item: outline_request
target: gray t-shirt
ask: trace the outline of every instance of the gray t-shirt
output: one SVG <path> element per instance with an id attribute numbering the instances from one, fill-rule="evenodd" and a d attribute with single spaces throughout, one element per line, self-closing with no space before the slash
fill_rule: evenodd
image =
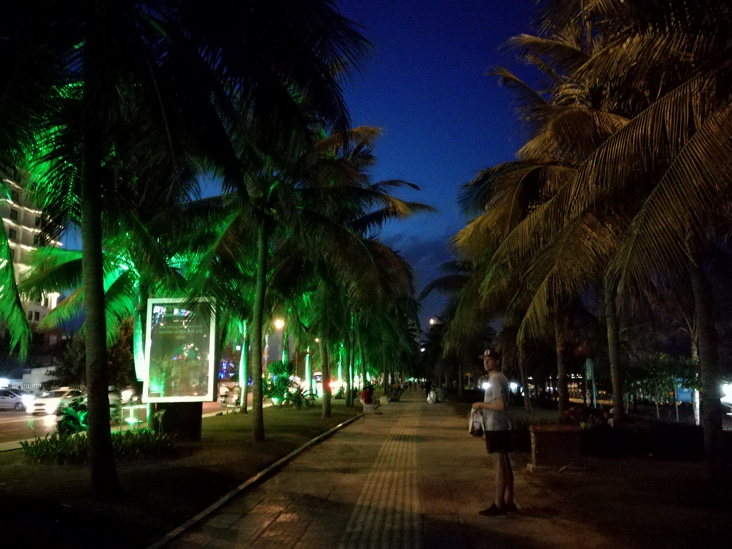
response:
<path id="1" fill-rule="evenodd" d="M 489 377 L 488 382 L 488 386 L 485 390 L 484 402 L 493 402 L 503 397 L 506 408 L 508 405 L 509 388 L 508 381 L 504 374 L 500 372 L 493 372 Z M 510 426 L 507 411 L 501 411 L 485 409 L 483 411 L 485 431 L 506 431 L 510 430 Z"/>

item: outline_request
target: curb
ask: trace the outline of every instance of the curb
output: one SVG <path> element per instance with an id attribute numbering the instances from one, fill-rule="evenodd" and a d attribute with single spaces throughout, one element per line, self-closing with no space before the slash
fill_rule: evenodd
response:
<path id="1" fill-rule="evenodd" d="M 5 442 L 0 442 L 0 453 L 18 450 L 22 449 L 21 444 L 22 442 L 26 442 L 30 443 L 42 437 L 29 438 L 29 439 L 13 441 Z M 216 416 L 221 415 L 221 411 L 211 412 L 202 415 L 202 419 Z M 117 432 L 116 430 L 111 432 Z"/>
<path id="2" fill-rule="evenodd" d="M 361 413 L 341 423 L 312 439 L 247 480 L 226 494 L 213 504 L 178 527 L 164 535 L 162 538 L 148 546 L 147 549 L 159 549 L 213 513 L 234 497 L 248 488 L 264 480 L 286 464 L 299 454 L 333 435 L 339 430 L 361 418 L 365 414 Z"/>
<path id="3" fill-rule="evenodd" d="M 33 442 L 36 438 L 31 438 L 29 439 L 0 443 L 0 453 L 18 450 L 22 449 L 21 444 L 23 442 Z"/>

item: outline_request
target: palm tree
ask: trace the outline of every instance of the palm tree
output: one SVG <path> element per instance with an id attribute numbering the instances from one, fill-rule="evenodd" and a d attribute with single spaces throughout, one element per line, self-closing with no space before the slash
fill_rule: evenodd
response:
<path id="1" fill-rule="evenodd" d="M 282 164 L 270 157 L 259 172 L 251 174 L 246 179 L 247 193 L 240 192 L 230 194 L 231 213 L 216 242 L 207 252 L 205 264 L 218 263 L 229 268 L 229 273 L 249 271 L 255 279 L 251 323 L 253 405 L 253 441 L 264 441 L 262 406 L 261 365 L 256 358 L 262 356 L 262 331 L 267 301 L 279 291 L 282 301 L 293 295 L 294 281 L 282 286 L 277 279 L 292 280 L 280 273 L 313 273 L 313 285 L 306 290 L 333 302 L 339 302 L 337 287 L 343 279 L 366 292 L 385 277 L 376 274 L 374 263 L 380 247 L 358 236 L 388 218 L 407 216 L 425 206 L 399 200 L 387 194 L 390 189 L 407 183 L 400 181 L 387 181 L 370 185 L 366 171 L 372 164 L 371 144 L 378 134 L 376 128 L 355 128 L 345 138 L 339 134 L 327 135 L 319 130 L 314 133 L 321 138 L 298 157 Z M 328 344 L 334 345 L 342 339 L 341 326 L 348 324 L 343 314 L 333 321 L 332 311 L 326 315 L 330 320 L 311 321 L 310 330 L 324 341 L 324 358 L 329 356 Z M 246 249 L 256 250 L 256 258 L 246 268 L 241 261 Z M 222 288 L 218 299 L 226 299 L 228 289 Z M 372 295 L 382 292 L 378 284 Z M 373 205 L 381 205 L 382 209 L 370 210 Z"/>
<path id="2" fill-rule="evenodd" d="M 732 109 L 726 83 L 732 67 L 727 54 L 732 46 L 729 28 L 732 12 L 727 4 L 702 1 L 687 7 L 675 2 L 661 2 L 645 13 L 641 2 L 630 2 L 612 7 L 596 6 L 586 15 L 601 19 L 608 38 L 606 48 L 582 68 L 583 77 L 615 82 L 628 107 L 629 121 L 590 155 L 573 181 L 565 205 L 569 216 L 576 216 L 589 208 L 606 209 L 622 202 L 630 219 L 608 271 L 621 292 L 635 293 L 650 286 L 652 280 L 674 280 L 680 267 L 688 270 L 695 300 L 702 382 L 706 472 L 711 478 L 721 473 L 721 404 L 719 400 L 719 370 L 712 290 L 704 266 L 710 242 L 728 230 L 727 216 L 719 207 L 725 203 L 730 181 L 730 141 Z"/>
<path id="3" fill-rule="evenodd" d="M 112 2 L 90 0 L 73 6 L 59 7 L 55 2 L 37 1 L 14 7 L 6 22 L 0 59 L 5 73 L 19 76 L 5 82 L 1 111 L 9 117 L 2 159 L 6 172 L 21 147 L 30 143 L 40 128 L 58 144 L 46 158 L 57 159 L 54 172 L 42 185 L 72 179 L 78 182 L 78 210 L 64 209 L 59 217 L 80 220 L 86 309 L 90 329 L 87 333 L 87 378 L 89 393 L 92 485 L 99 499 L 114 499 L 119 493 L 109 431 L 105 373 L 105 340 L 101 226 L 102 198 L 114 196 L 110 185 L 120 179 L 130 186 L 142 181 L 159 183 L 187 175 L 193 152 L 219 161 L 229 147 L 220 125 L 209 121 L 225 116 L 233 128 L 232 119 L 248 121 L 242 137 L 267 130 L 271 149 L 283 142 L 302 142 L 306 125 L 297 102 L 304 101 L 325 120 L 343 128 L 347 125 L 346 110 L 333 72 L 358 59 L 364 43 L 358 32 L 325 1 L 315 0 L 293 4 L 254 1 L 244 10 L 239 2 L 221 0 L 203 7 L 193 2 Z M 69 101 L 57 93 L 70 82 L 80 84 L 78 101 Z"/>
<path id="4" fill-rule="evenodd" d="M 7 327 L 10 335 L 10 350 L 18 348 L 21 359 L 25 358 L 31 339 L 31 329 L 26 316 L 16 284 L 15 269 L 13 263 L 13 259 L 5 230 L 3 230 L 0 239 L 0 314 L 3 321 L 7 323 Z"/>
<path id="5" fill-rule="evenodd" d="M 566 406 L 566 382 L 563 341 L 565 333 L 564 310 L 572 299 L 604 278 L 603 272 L 625 220 L 610 208 L 567 221 L 557 205 L 565 203 L 569 185 L 585 158 L 609 136 L 627 123 L 624 104 L 613 94 L 607 93 L 605 83 L 575 75 L 604 45 L 604 35 L 593 27 L 591 20 L 582 20 L 580 25 L 573 19 L 560 25 L 547 18 L 542 22 L 546 30 L 541 36 L 522 35 L 509 41 L 523 59 L 546 75 L 548 92 L 538 93 L 505 69 L 496 70 L 502 81 L 516 92 L 520 100 L 520 114 L 531 130 L 529 139 L 519 152 L 519 160 L 485 170 L 465 188 L 462 201 L 466 208 L 481 214 L 456 237 L 456 245 L 470 257 L 490 257 L 482 262 L 479 273 L 484 301 L 507 310 L 504 323 L 516 336 L 520 356 L 528 335 L 555 338 L 560 394 L 560 410 Z M 622 413 L 622 392 L 618 360 L 611 360 L 617 409 Z M 611 357 L 614 346 L 613 315 L 608 314 Z M 608 313 L 615 309 L 614 292 L 607 292 Z M 517 264 L 522 275 L 516 277 Z"/>
<path id="6" fill-rule="evenodd" d="M 604 274 L 607 303 L 612 304 L 617 295 L 641 296 L 661 280 L 666 284 L 678 278 L 680 267 L 688 270 L 695 299 L 704 400 L 704 421 L 706 468 L 710 477 L 720 473 L 721 406 L 719 400 L 719 370 L 711 288 L 703 266 L 710 242 L 728 228 L 726 216 L 718 207 L 726 201 L 730 178 L 730 103 L 726 83 L 731 68 L 727 53 L 731 45 L 729 23 L 732 13 L 728 5 L 703 1 L 689 5 L 673 2 L 659 2 L 649 11 L 646 2 L 588 3 L 578 2 L 549 2 L 536 43 L 546 42 L 553 33 L 575 26 L 577 35 L 591 38 L 593 49 L 561 75 L 570 90 L 574 84 L 592 84 L 595 93 L 586 97 L 605 105 L 604 110 L 618 116 L 616 127 L 598 143 L 581 137 L 593 134 L 574 131 L 578 139 L 569 139 L 566 144 L 579 146 L 582 153 L 574 165 L 575 171 L 536 215 L 529 216 L 521 231 L 503 242 L 504 249 L 530 250 L 528 236 L 542 233 L 547 242 L 569 229 L 573 230 L 595 217 L 616 241 L 597 256 L 612 259 Z M 547 57 L 555 56 L 560 49 L 545 49 Z M 613 309 L 608 309 L 609 328 L 612 323 Z"/>

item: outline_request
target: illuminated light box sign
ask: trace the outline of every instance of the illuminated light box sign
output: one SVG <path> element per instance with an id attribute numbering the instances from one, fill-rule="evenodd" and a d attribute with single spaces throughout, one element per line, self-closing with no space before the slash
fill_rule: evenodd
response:
<path id="1" fill-rule="evenodd" d="M 143 380 L 143 401 L 148 402 L 200 402 L 213 400 L 215 321 L 213 308 L 208 306 L 208 300 L 202 298 L 192 301 L 183 299 L 165 298 L 148 299 L 147 318 L 146 353 L 146 374 Z"/>

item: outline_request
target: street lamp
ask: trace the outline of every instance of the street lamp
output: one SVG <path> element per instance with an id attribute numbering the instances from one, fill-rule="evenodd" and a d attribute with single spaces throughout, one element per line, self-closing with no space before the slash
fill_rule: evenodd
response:
<path id="1" fill-rule="evenodd" d="M 283 363 L 288 363 L 288 347 L 287 338 L 285 333 L 283 329 L 285 325 L 284 319 L 276 318 L 273 323 L 276 330 L 283 330 L 281 339 L 282 345 L 281 357 Z"/>

